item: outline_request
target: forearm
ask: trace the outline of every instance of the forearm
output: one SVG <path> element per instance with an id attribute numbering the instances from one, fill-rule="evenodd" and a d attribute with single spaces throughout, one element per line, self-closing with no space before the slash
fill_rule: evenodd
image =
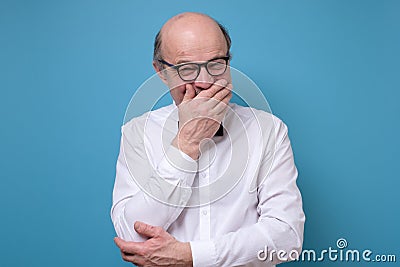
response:
<path id="1" fill-rule="evenodd" d="M 229 233 L 225 235 L 206 241 L 191 241 L 191 246 L 193 261 L 193 266 L 215 266 L 224 267 L 242 265 L 252 262 L 261 262 L 258 258 L 258 252 L 267 248 L 268 252 L 275 251 L 271 256 L 266 259 L 265 265 L 267 266 L 281 262 L 282 259 L 279 260 L 276 253 L 281 250 L 289 254 L 292 250 L 300 251 L 302 244 L 302 235 L 295 229 L 284 222 L 279 221 L 273 218 L 268 218 L 251 226 L 239 229 L 238 231 Z"/>
<path id="2" fill-rule="evenodd" d="M 166 230 L 172 222 L 178 217 L 181 211 L 181 208 L 172 207 L 172 208 L 159 202 L 149 198 L 145 193 L 139 192 L 124 203 L 122 203 L 121 209 L 113 215 L 114 219 L 114 225 L 118 236 L 127 241 L 133 241 L 137 242 L 146 240 L 147 238 L 141 236 L 135 231 L 133 226 L 136 221 L 140 221 L 152 225 L 161 227 Z"/>
<path id="3" fill-rule="evenodd" d="M 133 229 L 133 225 L 135 221 L 142 221 L 152 225 L 160 226 L 166 229 L 179 215 L 189 199 L 191 195 L 191 188 L 197 169 L 197 162 L 185 156 L 177 149 L 171 145 L 164 150 L 165 155 L 157 165 L 153 166 L 148 159 L 145 147 L 143 142 L 132 142 L 133 137 L 129 138 L 125 132 L 121 141 L 121 149 L 117 164 L 117 173 L 114 188 L 112 213 L 111 214 L 116 231 L 119 236 L 126 240 L 143 240 Z"/>
<path id="4" fill-rule="evenodd" d="M 151 225 L 158 226 L 167 229 L 176 219 L 182 211 L 184 205 L 190 197 L 191 191 L 188 189 L 181 189 L 182 183 L 179 181 L 174 190 L 169 191 L 162 185 L 154 183 L 154 177 L 150 177 L 148 182 L 143 189 L 144 191 L 140 190 L 119 205 L 115 210 L 115 214 L 113 214 L 115 227 L 118 235 L 125 240 L 132 241 L 141 241 L 146 240 L 139 235 L 138 235 L 133 228 L 134 223 L 137 221 L 141 221 Z M 181 203 L 181 206 L 172 206 L 167 203 Z"/>

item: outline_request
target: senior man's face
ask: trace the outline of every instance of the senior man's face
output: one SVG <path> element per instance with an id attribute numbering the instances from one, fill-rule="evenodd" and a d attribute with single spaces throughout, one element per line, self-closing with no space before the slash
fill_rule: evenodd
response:
<path id="1" fill-rule="evenodd" d="M 212 21 L 207 18 L 200 18 L 200 20 L 187 20 L 183 19 L 165 27 L 162 32 L 162 53 L 164 61 L 174 65 L 177 65 L 190 62 L 203 63 L 215 59 L 226 57 L 228 53 L 226 41 L 223 34 L 217 25 Z M 181 69 L 179 75 L 177 69 L 166 66 L 161 73 L 161 77 L 168 86 L 172 97 L 177 105 L 181 103 L 184 97 L 187 83 L 191 83 L 198 94 L 202 90 L 206 90 L 223 78 L 231 84 L 231 77 L 229 67 L 229 62 L 227 62 L 228 66 L 225 72 L 219 75 L 211 75 L 206 69 L 204 65 L 200 68 L 200 72 L 196 79 L 192 81 L 183 81 Z M 224 59 L 217 61 L 224 62 Z M 212 66 L 210 63 L 208 66 Z"/>

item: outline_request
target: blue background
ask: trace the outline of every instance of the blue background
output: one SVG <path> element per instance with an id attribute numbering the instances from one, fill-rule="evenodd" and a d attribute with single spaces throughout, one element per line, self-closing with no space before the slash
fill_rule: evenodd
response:
<path id="1" fill-rule="evenodd" d="M 0 169 L 1 177 L 0 266 L 126 266 L 113 242 L 114 233 L 109 214 L 121 126 L 125 110 L 133 93 L 153 72 L 151 64 L 153 39 L 160 26 L 171 16 L 184 11 L 196 11 L 208 13 L 227 26 L 233 40 L 233 66 L 244 72 L 261 87 L 274 112 L 287 123 L 300 175 L 298 182 L 304 198 L 304 207 L 307 217 L 304 248 L 319 250 L 335 247 L 336 240 L 341 237 L 346 238 L 351 249 L 372 249 L 376 253 L 399 255 L 399 157 L 400 67 L 400 1 L 160 1 L 106 0 L 32 1 L 8 1 L 0 0 L 0 106 L 1 116 L 0 147 L 1 154 Z M 348 266 L 343 262 L 291 263 L 290 266 Z M 394 266 L 393 264 L 369 264 L 373 265 Z"/>

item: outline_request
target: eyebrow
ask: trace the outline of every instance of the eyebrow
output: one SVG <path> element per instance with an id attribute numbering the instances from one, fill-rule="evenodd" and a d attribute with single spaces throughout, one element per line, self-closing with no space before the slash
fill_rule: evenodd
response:
<path id="1" fill-rule="evenodd" d="M 187 63 L 195 62 L 197 61 L 182 60 L 179 61 L 175 64 L 178 65 L 179 65 Z M 219 55 L 221 56 L 216 56 L 208 60 L 202 62 L 212 61 L 211 60 L 227 57 L 225 56 L 227 55 Z"/>

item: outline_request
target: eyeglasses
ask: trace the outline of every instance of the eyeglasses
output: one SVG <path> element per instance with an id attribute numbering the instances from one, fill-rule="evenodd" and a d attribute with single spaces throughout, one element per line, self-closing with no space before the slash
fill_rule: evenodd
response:
<path id="1" fill-rule="evenodd" d="M 203 63 L 195 63 L 193 62 L 174 65 L 163 60 L 158 60 L 159 62 L 177 70 L 178 74 L 182 80 L 186 82 L 190 82 L 196 80 L 200 73 L 202 67 L 204 66 L 209 74 L 212 76 L 217 76 L 221 75 L 225 72 L 227 68 L 228 62 L 230 58 L 228 55 L 224 57 L 220 57 L 212 59 Z"/>

